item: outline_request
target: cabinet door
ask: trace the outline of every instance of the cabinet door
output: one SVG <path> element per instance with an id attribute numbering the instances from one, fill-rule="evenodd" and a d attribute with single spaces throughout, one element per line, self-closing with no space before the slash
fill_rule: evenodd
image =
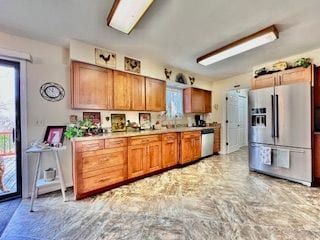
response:
<path id="1" fill-rule="evenodd" d="M 181 156 L 180 163 L 182 164 L 187 163 L 193 161 L 193 138 L 186 138 L 181 140 Z"/>
<path id="2" fill-rule="evenodd" d="M 177 137 L 175 133 L 174 136 L 168 136 L 167 139 L 163 139 L 162 146 L 162 167 L 164 168 L 173 166 L 177 165 L 178 161 L 178 146 Z"/>
<path id="3" fill-rule="evenodd" d="M 256 78 L 253 78 L 251 82 L 252 82 L 252 89 L 258 89 L 262 88 L 273 87 L 273 86 L 278 84 L 278 75 L 276 72 L 275 74 L 271 74 L 260 76 Z"/>
<path id="4" fill-rule="evenodd" d="M 279 83 L 280 85 L 291 84 L 302 82 L 307 82 L 311 83 L 312 81 L 312 67 L 311 65 L 307 68 L 305 68 L 301 67 L 288 70 L 279 73 Z"/>
<path id="5" fill-rule="evenodd" d="M 72 99 L 72 107 L 78 109 L 110 109 L 112 106 L 112 70 L 107 69 L 79 62 L 73 62 L 72 65 L 71 79 Z"/>
<path id="6" fill-rule="evenodd" d="M 313 160 L 314 164 L 314 168 L 313 172 L 314 176 L 318 182 L 320 179 L 320 136 L 319 134 L 315 134 L 314 137 L 314 151 L 313 155 L 314 159 Z"/>
<path id="7" fill-rule="evenodd" d="M 146 151 L 147 147 L 146 145 L 137 145 L 133 146 L 129 146 L 128 149 L 128 179 L 144 175 L 145 173 L 145 166 L 147 150 Z"/>
<path id="8" fill-rule="evenodd" d="M 213 152 L 216 153 L 220 152 L 220 127 L 214 127 L 214 147 Z"/>
<path id="9" fill-rule="evenodd" d="M 145 78 L 142 76 L 135 75 L 131 74 L 128 74 L 131 84 L 131 110 L 145 110 L 146 107 L 145 102 Z"/>
<path id="10" fill-rule="evenodd" d="M 204 96 L 204 106 L 205 110 L 203 110 L 207 113 L 212 112 L 212 105 L 211 107 L 212 99 L 212 93 L 213 92 L 204 90 L 203 92 Z"/>
<path id="11" fill-rule="evenodd" d="M 191 102 L 192 108 L 192 112 L 199 113 L 205 112 L 205 100 L 204 91 L 202 89 L 192 88 L 192 94 L 191 98 L 192 98 Z"/>
<path id="12" fill-rule="evenodd" d="M 193 153 L 193 160 L 197 160 L 197 159 L 201 158 L 201 136 L 197 136 L 199 137 L 194 137 L 193 140 L 193 149 L 192 147 Z"/>
<path id="13" fill-rule="evenodd" d="M 166 85 L 165 81 L 158 80 L 149 78 L 146 78 L 146 110 L 151 111 L 165 111 L 166 107 Z"/>
<path id="14" fill-rule="evenodd" d="M 113 92 L 113 109 L 118 110 L 129 110 L 130 108 L 131 91 L 130 80 L 127 73 L 118 71 L 114 71 Z"/>
<path id="15" fill-rule="evenodd" d="M 147 148 L 147 152 L 146 169 L 146 173 L 148 173 L 156 171 L 161 169 L 161 141 L 157 142 L 153 142 L 148 144 Z"/>

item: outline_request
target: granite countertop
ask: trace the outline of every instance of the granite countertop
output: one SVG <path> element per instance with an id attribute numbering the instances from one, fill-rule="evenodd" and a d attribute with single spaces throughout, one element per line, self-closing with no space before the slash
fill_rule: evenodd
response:
<path id="1" fill-rule="evenodd" d="M 183 127 L 179 128 L 164 129 L 158 130 L 145 130 L 137 132 L 119 132 L 107 133 L 100 135 L 81 137 L 76 137 L 70 140 L 74 142 L 79 141 L 97 140 L 104 139 L 112 138 L 127 137 L 131 137 L 138 136 L 151 135 L 168 133 L 175 132 L 197 131 L 199 131 L 205 129 L 211 129 L 215 127 Z"/>

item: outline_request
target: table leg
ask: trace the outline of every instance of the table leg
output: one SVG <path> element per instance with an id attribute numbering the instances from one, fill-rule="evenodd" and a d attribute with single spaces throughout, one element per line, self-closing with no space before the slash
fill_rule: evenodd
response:
<path id="1" fill-rule="evenodd" d="M 33 212 L 33 209 L 34 201 L 36 197 L 37 185 L 37 181 L 39 173 L 40 163 L 41 156 L 41 152 L 37 154 L 39 155 L 38 156 L 36 164 L 36 169 L 34 179 L 32 191 L 31 195 L 31 199 L 30 212 Z"/>
<path id="2" fill-rule="evenodd" d="M 60 178 L 61 192 L 62 192 L 63 200 L 66 201 L 66 198 L 65 193 L 66 189 L 65 185 L 64 178 L 60 162 L 60 159 L 57 151 L 54 151 L 54 153 L 56 161 L 57 168 L 58 170 L 58 174 Z"/>

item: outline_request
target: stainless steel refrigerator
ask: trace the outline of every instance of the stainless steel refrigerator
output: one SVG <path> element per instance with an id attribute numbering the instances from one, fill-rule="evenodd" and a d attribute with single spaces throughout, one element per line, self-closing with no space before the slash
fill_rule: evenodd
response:
<path id="1" fill-rule="evenodd" d="M 312 161 L 311 138 L 311 86 L 307 83 L 296 83 L 298 84 L 283 85 L 267 88 L 252 90 L 249 93 L 249 164 L 250 170 L 256 171 L 297 182 L 310 186 L 312 182 Z M 266 164 L 261 154 L 263 148 L 271 148 L 271 163 Z"/>

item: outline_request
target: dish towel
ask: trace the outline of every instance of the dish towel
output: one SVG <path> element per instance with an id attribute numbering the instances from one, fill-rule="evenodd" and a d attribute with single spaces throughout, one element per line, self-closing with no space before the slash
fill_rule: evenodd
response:
<path id="1" fill-rule="evenodd" d="M 260 159 L 263 164 L 267 165 L 271 165 L 272 163 L 272 149 L 269 147 L 260 147 L 259 150 Z"/>
<path id="2" fill-rule="evenodd" d="M 277 167 L 288 168 L 290 168 L 290 150 L 286 149 L 277 149 Z"/>

